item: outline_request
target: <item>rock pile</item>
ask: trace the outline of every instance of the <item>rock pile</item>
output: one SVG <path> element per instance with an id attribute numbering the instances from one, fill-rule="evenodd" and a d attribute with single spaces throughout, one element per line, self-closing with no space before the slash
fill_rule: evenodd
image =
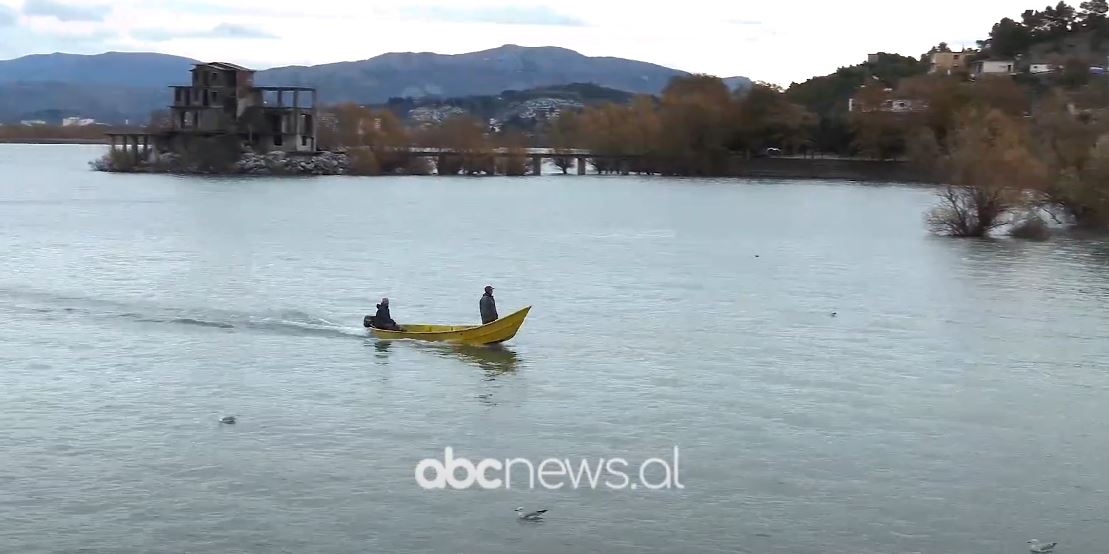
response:
<path id="1" fill-rule="evenodd" d="M 261 175 L 340 175 L 346 173 L 349 167 L 349 161 L 346 154 L 333 152 L 323 152 L 312 156 L 290 155 L 280 151 L 262 154 L 246 152 L 234 166 L 232 172 L 238 174 Z"/>
<path id="2" fill-rule="evenodd" d="M 341 175 L 347 173 L 349 166 L 349 159 L 345 153 L 329 152 L 322 152 L 311 155 L 289 154 L 281 152 L 258 153 L 247 151 L 225 171 L 220 173 L 250 175 Z M 209 174 L 214 172 L 209 169 L 203 169 L 200 163 L 192 163 L 175 153 L 152 154 L 148 159 L 140 161 L 136 164 L 130 156 L 108 154 L 90 163 L 90 167 L 95 171 L 191 174 Z"/>

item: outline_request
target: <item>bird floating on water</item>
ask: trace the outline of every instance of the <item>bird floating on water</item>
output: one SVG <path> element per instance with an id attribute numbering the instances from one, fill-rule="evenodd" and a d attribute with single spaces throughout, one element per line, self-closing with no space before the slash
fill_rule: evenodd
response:
<path id="1" fill-rule="evenodd" d="M 1027 543 L 1031 552 L 1037 554 L 1052 553 L 1058 544 L 1057 542 L 1043 543 L 1039 542 L 1037 539 L 1028 540 Z"/>
<path id="2" fill-rule="evenodd" d="M 230 416 L 225 416 L 220 419 L 220 423 L 225 424 L 235 424 L 236 422 L 236 416 L 232 416 L 228 415 Z"/>
<path id="3" fill-rule="evenodd" d="M 838 313 L 836 312 L 832 312 L 831 315 L 831 317 L 837 317 L 838 315 Z"/>
<path id="4" fill-rule="evenodd" d="M 548 512 L 547 509 L 532 511 L 534 512 L 524 512 L 524 507 L 517 507 L 515 510 L 519 519 L 526 521 L 533 522 L 542 521 L 544 514 Z"/>

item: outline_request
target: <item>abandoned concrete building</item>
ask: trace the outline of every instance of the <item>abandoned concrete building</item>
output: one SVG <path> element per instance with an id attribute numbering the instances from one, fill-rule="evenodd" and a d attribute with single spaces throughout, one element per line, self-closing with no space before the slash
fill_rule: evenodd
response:
<path id="1" fill-rule="evenodd" d="M 314 88 L 290 86 L 254 86 L 254 71 L 234 64 L 215 62 L 196 64 L 191 71 L 191 85 L 173 86 L 173 102 L 170 108 L 171 129 L 151 134 L 134 133 L 110 135 L 113 149 L 133 150 L 137 157 L 147 155 L 152 147 L 162 151 L 178 151 L 189 148 L 198 138 L 237 137 L 243 145 L 258 151 L 313 152 L 317 151 L 317 132 L 318 122 L 317 93 Z"/>

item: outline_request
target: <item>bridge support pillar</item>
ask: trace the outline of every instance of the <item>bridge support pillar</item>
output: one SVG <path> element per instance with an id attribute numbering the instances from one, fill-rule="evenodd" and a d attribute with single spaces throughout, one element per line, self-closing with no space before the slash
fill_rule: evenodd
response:
<path id="1" fill-rule="evenodd" d="M 586 175 L 587 170 L 586 161 L 586 157 L 576 157 L 576 167 L 578 175 Z"/>
<path id="2" fill-rule="evenodd" d="M 542 165 L 543 157 L 539 155 L 532 156 L 532 169 L 533 175 L 542 175 Z"/>

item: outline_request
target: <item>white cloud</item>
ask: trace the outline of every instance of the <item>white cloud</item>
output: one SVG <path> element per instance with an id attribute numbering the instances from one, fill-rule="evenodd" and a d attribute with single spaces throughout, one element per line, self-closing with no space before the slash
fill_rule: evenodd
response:
<path id="1" fill-rule="evenodd" d="M 30 16 L 41 16 L 52 17 L 64 22 L 83 21 L 103 21 L 111 9 L 111 5 L 86 3 L 76 4 L 71 4 L 49 0 L 26 0 L 23 9 L 24 14 Z"/>
<path id="2" fill-rule="evenodd" d="M 515 6 L 517 5 L 464 7 L 453 5 L 415 5 L 401 8 L 401 13 L 414 20 L 449 22 L 458 23 L 486 23 L 508 25 L 584 26 L 586 22 L 578 17 L 561 13 L 547 6 Z"/>
<path id="3" fill-rule="evenodd" d="M 13 9 L 7 6 L 0 4 L 0 27 L 13 26 L 18 19 L 18 13 Z"/>
<path id="4" fill-rule="evenodd" d="M 132 36 L 141 40 L 156 42 L 184 39 L 270 39 L 279 38 L 278 36 L 258 28 L 245 25 L 222 23 L 209 30 L 186 30 L 155 28 L 137 29 L 130 32 Z"/>

